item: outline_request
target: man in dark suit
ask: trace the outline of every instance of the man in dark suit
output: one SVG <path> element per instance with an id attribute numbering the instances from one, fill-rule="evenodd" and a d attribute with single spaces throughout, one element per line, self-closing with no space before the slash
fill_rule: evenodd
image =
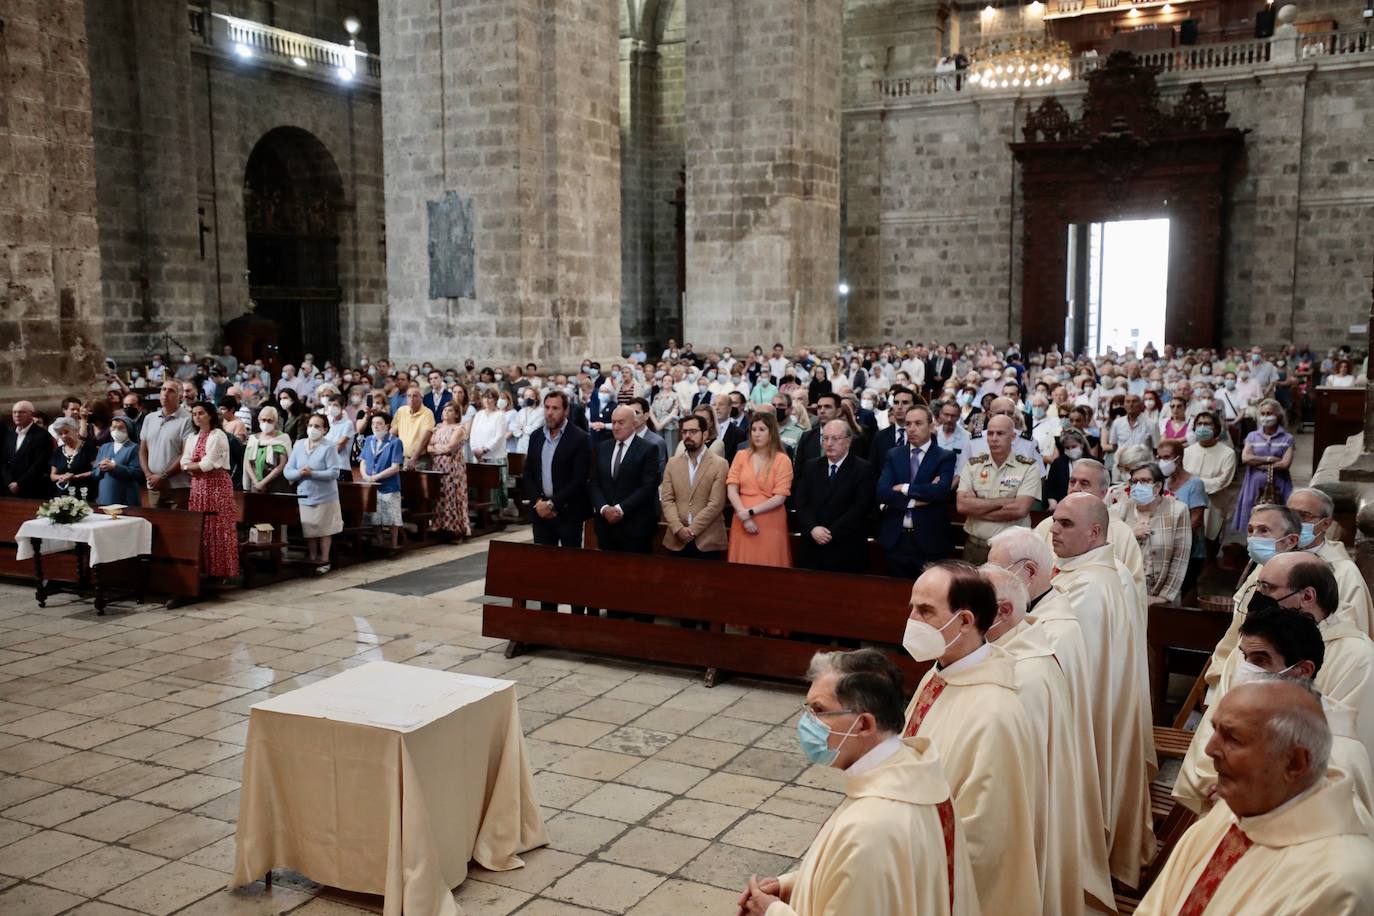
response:
<path id="1" fill-rule="evenodd" d="M 635 435 L 656 449 L 659 459 L 659 474 L 661 479 L 669 457 L 666 441 L 661 435 L 649 428 L 650 410 L 649 402 L 645 398 L 637 397 L 629 403 L 636 410 L 635 424 Z"/>
<path id="2" fill-rule="evenodd" d="M 422 399 L 423 406 L 431 411 L 434 416 L 436 424 L 442 422 L 442 412 L 445 405 L 453 400 L 453 393 L 446 389 L 443 374 L 437 370 L 432 370 L 427 377 L 431 389 Z M 463 419 L 460 415 L 459 420 Z"/>
<path id="3" fill-rule="evenodd" d="M 543 402 L 545 426 L 532 433 L 522 475 L 522 484 L 531 503 L 530 518 L 534 544 L 578 548 L 582 546 L 584 521 L 590 516 L 588 485 L 591 450 L 587 433 L 569 421 L 569 399 L 562 390 L 553 390 L 546 394 Z M 556 610 L 552 604 L 542 603 L 544 610 Z M 584 613 L 584 608 L 573 606 L 573 613 Z"/>
<path id="4" fill-rule="evenodd" d="M 877 485 L 876 496 L 881 507 L 878 540 L 885 552 L 888 575 L 915 580 L 927 563 L 947 558 L 952 549 L 947 505 L 952 496 L 957 453 L 940 448 L 931 438 L 932 414 L 926 405 L 915 405 L 906 412 L 906 447 L 889 449 Z"/>
<path id="5" fill-rule="evenodd" d="M 822 460 L 808 462 L 795 486 L 794 497 L 801 536 L 800 566 L 825 571 L 863 573 L 868 569 L 868 523 L 874 502 L 875 481 L 872 465 L 851 453 L 852 431 L 843 420 L 833 420 L 825 425 L 821 433 Z"/>
<path id="6" fill-rule="evenodd" d="M 12 425 L 5 427 L 0 438 L 0 495 L 34 499 L 46 499 L 52 495 L 53 489 L 49 473 L 49 464 L 54 444 L 53 436 L 34 422 L 35 412 L 31 401 L 17 401 L 12 408 Z"/>
<path id="7" fill-rule="evenodd" d="M 658 490 L 661 479 L 657 450 L 654 446 L 635 435 L 636 412 L 632 406 L 623 405 L 613 410 L 611 427 L 612 437 L 598 446 L 589 487 L 599 546 L 601 550 L 650 554 L 659 515 Z"/>
<path id="8" fill-rule="evenodd" d="M 929 398 L 943 391 L 944 385 L 953 374 L 954 359 L 944 349 L 940 348 L 927 360 L 925 376 L 925 387 Z"/>
<path id="9" fill-rule="evenodd" d="M 800 437 L 794 458 L 794 479 L 800 478 L 808 462 L 819 460 L 822 455 L 820 437 L 823 426 L 839 417 L 839 395 L 825 393 L 817 397 L 817 419 L 813 426 Z"/>
<path id="10" fill-rule="evenodd" d="M 701 405 L 711 405 L 712 401 L 712 394 L 708 386 L 706 375 L 700 375 L 698 381 L 698 390 L 692 395 L 691 410 L 694 411 Z"/>
<path id="11" fill-rule="evenodd" d="M 717 424 L 717 438 L 722 439 L 724 456 L 728 464 L 733 463 L 734 457 L 741 445 L 747 442 L 747 430 L 740 427 L 740 417 L 731 416 L 735 409 L 731 397 L 721 397 L 715 399 L 712 404 Z"/>
<path id="12" fill-rule="evenodd" d="M 895 447 L 905 448 L 906 444 L 905 419 L 906 413 L 915 404 L 915 394 L 909 389 L 902 386 L 894 386 L 889 392 L 889 425 L 874 436 L 870 445 L 867 459 L 875 469 L 881 470 L 888 451 Z"/>

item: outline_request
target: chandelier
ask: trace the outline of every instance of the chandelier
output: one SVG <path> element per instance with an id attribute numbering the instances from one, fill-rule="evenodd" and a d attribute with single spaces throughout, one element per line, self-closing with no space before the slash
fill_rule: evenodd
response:
<path id="1" fill-rule="evenodd" d="M 1011 33 L 986 37 L 970 52 L 969 83 L 989 89 L 1029 88 L 1049 85 L 1070 78 L 1070 46 L 1065 42 L 1052 39 L 1045 33 L 1043 17 L 1044 7 L 1040 2 L 1033 2 L 1027 7 L 1016 6 L 1016 25 Z M 987 35 L 998 13 L 990 3 L 983 12 L 984 34 Z"/>

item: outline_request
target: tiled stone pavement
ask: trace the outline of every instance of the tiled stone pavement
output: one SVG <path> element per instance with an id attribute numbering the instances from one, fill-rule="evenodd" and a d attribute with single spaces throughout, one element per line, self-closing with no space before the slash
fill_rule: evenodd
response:
<path id="1" fill-rule="evenodd" d="M 110 916 L 133 913 L 357 915 L 360 909 L 319 895 L 319 886 L 299 876 L 228 892 L 248 708 L 256 702 L 373 659 L 514 679 L 551 845 L 525 855 L 525 869 L 495 874 L 476 867 L 455 896 L 469 916 L 575 916 L 592 913 L 674 916 L 735 913 L 734 902 L 749 873 L 776 874 L 798 858 L 840 797 L 836 772 L 807 766 L 792 731 L 803 693 L 800 687 L 733 680 L 707 690 L 698 673 L 544 650 L 507 661 L 503 642 L 480 636 L 480 580 L 419 598 L 366 590 L 367 583 L 485 550 L 481 542 L 423 552 L 167 612 L 159 605 L 121 606 L 98 618 L 89 605 L 63 595 L 39 610 L 29 588 L 0 583 L 0 914 Z"/>

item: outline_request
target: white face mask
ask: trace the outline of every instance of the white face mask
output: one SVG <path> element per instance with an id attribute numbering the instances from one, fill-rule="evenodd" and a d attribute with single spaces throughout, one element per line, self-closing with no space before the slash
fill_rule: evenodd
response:
<path id="1" fill-rule="evenodd" d="M 124 444 L 128 439 L 128 434 L 126 431 L 119 429 L 111 429 L 111 437 L 113 441 L 119 444 Z"/>
<path id="2" fill-rule="evenodd" d="M 1177 469 L 1177 465 L 1175 461 L 1167 459 L 1158 462 L 1158 465 L 1162 473 L 1167 477 L 1171 477 Z"/>
<path id="3" fill-rule="evenodd" d="M 1232 687 L 1257 680 L 1261 676 L 1271 673 L 1258 666 L 1242 658 L 1232 679 Z M 1287 674 L 1294 666 L 1290 665 L 1276 674 L 1281 676 Z"/>
<path id="4" fill-rule="evenodd" d="M 271 421 L 265 421 L 260 423 L 261 431 L 265 434 L 271 435 L 275 429 L 275 423 Z"/>
<path id="5" fill-rule="evenodd" d="M 342 412 L 341 406 L 334 404 L 330 404 L 327 409 L 327 414 L 332 418 L 337 418 Z"/>
<path id="6" fill-rule="evenodd" d="M 949 625 L 958 619 L 957 615 L 939 629 L 921 620 L 908 619 L 902 643 L 904 648 L 913 659 L 920 662 L 936 660 L 946 651 L 947 645 L 942 634 Z"/>
<path id="7" fill-rule="evenodd" d="M 315 442 L 321 439 L 325 432 L 316 426 L 310 426 L 307 431 L 307 436 L 311 442 Z"/>
<path id="8" fill-rule="evenodd" d="M 504 398 L 500 398 L 497 402 L 497 406 L 499 410 L 506 410 L 509 405 L 509 401 Z"/>

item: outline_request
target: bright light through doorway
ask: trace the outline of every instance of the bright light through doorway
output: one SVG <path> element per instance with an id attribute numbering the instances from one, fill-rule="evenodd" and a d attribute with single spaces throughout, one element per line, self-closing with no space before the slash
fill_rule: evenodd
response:
<path id="1" fill-rule="evenodd" d="M 1100 355 L 1111 349 L 1119 354 L 1132 347 L 1138 355 L 1150 341 L 1159 349 L 1164 343 L 1168 266 L 1169 220 L 1165 218 L 1093 224 L 1091 228 L 1091 261 L 1093 269 L 1088 339 L 1095 353 Z"/>

